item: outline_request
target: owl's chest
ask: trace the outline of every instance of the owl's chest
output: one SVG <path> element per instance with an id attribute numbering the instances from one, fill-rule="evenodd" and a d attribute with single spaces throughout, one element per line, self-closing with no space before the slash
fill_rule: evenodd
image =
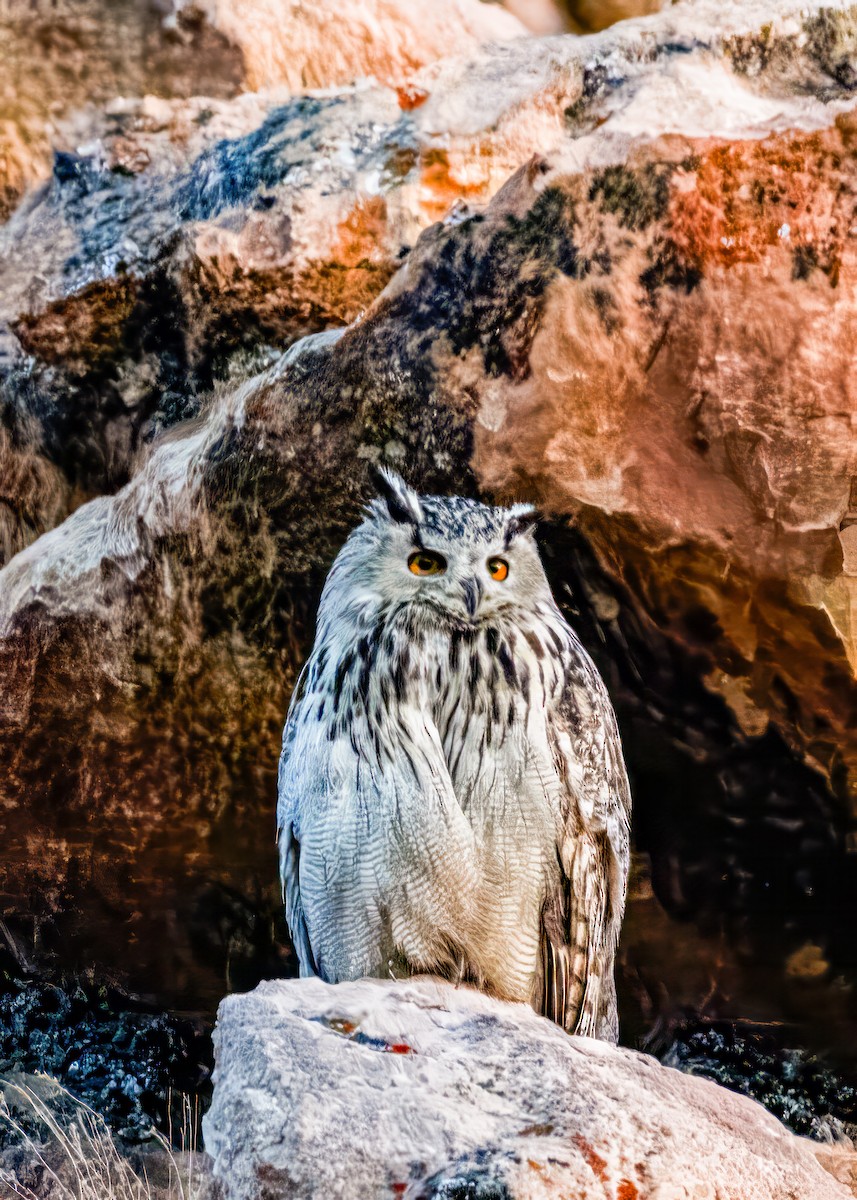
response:
<path id="1" fill-rule="evenodd" d="M 549 722 L 552 682 L 538 662 L 515 639 L 511 646 L 499 634 L 496 639 L 482 637 L 454 659 L 441 643 L 436 662 L 427 662 L 426 699 L 436 725 L 456 798 L 472 825 L 488 833 L 496 830 L 505 838 L 515 839 L 524 827 L 531 838 L 534 829 L 543 829 L 552 836 L 560 817 L 562 785 L 552 755 Z"/>

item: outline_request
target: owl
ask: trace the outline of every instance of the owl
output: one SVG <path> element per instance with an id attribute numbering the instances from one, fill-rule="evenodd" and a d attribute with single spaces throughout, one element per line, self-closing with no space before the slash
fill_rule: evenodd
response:
<path id="1" fill-rule="evenodd" d="M 478 987 L 506 1000 L 526 1002 L 570 1032 L 616 1041 L 617 1019 L 613 965 L 624 905 L 629 858 L 630 794 L 615 717 L 603 681 L 552 597 L 533 535 L 537 513 L 525 504 L 502 509 L 459 497 L 420 496 L 391 471 L 377 470 L 378 495 L 337 556 L 322 591 L 314 646 L 296 687 L 285 725 L 278 786 L 279 862 L 287 919 L 302 973 L 331 982 L 426 973 Z"/>

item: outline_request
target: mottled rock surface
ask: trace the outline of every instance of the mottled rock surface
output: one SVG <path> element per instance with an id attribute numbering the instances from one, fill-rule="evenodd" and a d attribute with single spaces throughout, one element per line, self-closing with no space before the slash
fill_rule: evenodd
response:
<path id="1" fill-rule="evenodd" d="M 410 74 L 434 60 L 473 49 L 483 43 L 520 37 L 526 33 L 525 25 L 498 5 L 477 0 L 432 0 L 431 6 L 412 6 L 397 0 L 360 0 L 345 6 L 333 0 L 316 0 L 310 6 L 300 0 L 201 0 L 199 7 L 212 27 L 224 36 L 229 44 L 240 49 L 248 91 L 286 85 L 293 93 L 334 85 L 344 85 L 369 76 L 390 87 L 404 84 Z"/>
<path id="2" fill-rule="evenodd" d="M 4 67 L 2 106 L 0 113 L 0 221 L 30 185 L 48 176 L 53 147 L 69 150 L 87 138 L 94 109 L 121 94 L 129 96 L 152 93 L 167 97 L 202 94 L 217 97 L 236 95 L 244 76 L 241 51 L 207 23 L 197 6 L 158 0 L 4 0 L 0 7 L 0 58 Z"/>
<path id="3" fill-rule="evenodd" d="M 0 235 L 0 398 L 0 476 L 6 501 L 0 512 L 0 563 L 88 497 L 124 484 L 142 439 L 197 410 L 198 397 L 218 376 L 250 374 L 271 359 L 275 347 L 308 331 L 353 320 L 382 289 L 431 213 L 444 212 L 454 195 L 442 169 L 424 186 L 418 163 L 430 150 L 407 113 L 426 98 L 409 77 L 454 46 L 460 51 L 525 33 L 513 16 L 480 0 L 444 0 L 418 16 L 394 0 L 366 0 L 344 12 L 334 4 L 214 3 L 208 5 L 86 4 L 25 7 L 12 1 L 0 14 L 0 47 L 11 65 L 9 119 L 0 125 L 0 218 L 6 215 L 29 182 L 44 177 Z M 496 187 L 517 163 L 517 158 L 492 177 Z M 307 97 L 308 88 L 330 89 Z"/>
<path id="4" fill-rule="evenodd" d="M 683 1200 L 690 1197 L 723 1200 L 828 1200 L 853 1194 L 818 1164 L 810 1144 L 794 1137 L 752 1101 L 666 1067 L 635 1052 L 569 1036 L 525 1006 L 498 1002 L 474 991 L 428 980 L 327 985 L 316 979 L 262 984 L 249 995 L 228 997 L 220 1007 L 216 1036 L 215 1098 L 203 1124 L 206 1144 L 228 1200 L 257 1200 L 274 1194 L 304 1199 L 342 1194 L 431 1198 L 466 1196 L 533 1200 L 573 1196 L 578 1200 Z"/>
<path id="5" fill-rule="evenodd" d="M 390 86 L 402 85 L 412 72 L 457 48 L 459 52 L 484 42 L 519 37 L 526 29 L 512 14 L 478 0 L 436 0 L 418 13 L 398 0 L 363 0 L 346 7 L 324 0 L 305 5 L 298 0 L 64 0 L 4 0 L 0 7 L 0 56 L 4 65 L 4 89 L 0 111 L 0 221 L 30 184 L 48 175 L 52 148 L 69 152 L 96 136 L 97 109 L 118 97 L 227 97 L 274 86 L 297 93 L 372 77 Z"/>
<path id="6" fill-rule="evenodd" d="M 26 971 L 88 970 L 166 1005 L 210 1013 L 222 992 L 292 968 L 279 908 L 273 839 L 276 758 L 289 691 L 310 640 L 316 597 L 326 568 L 366 498 L 365 461 L 385 459 L 423 488 L 538 500 L 548 513 L 542 545 L 558 598 L 598 659 L 616 701 L 635 789 L 638 843 L 652 863 L 647 892 L 634 893 L 622 955 L 628 1037 L 669 1026 L 677 1006 L 718 1019 L 774 1020 L 853 1052 L 855 733 L 852 529 L 855 143 L 853 59 L 857 14 L 850 5 L 803 7 L 781 0 L 732 6 L 697 0 L 589 38 L 522 39 L 480 48 L 421 67 L 400 90 L 374 83 L 288 96 L 109 102 L 92 145 L 58 156 L 50 182 L 21 205 L 0 232 L 0 553 L 0 739 L 5 937 Z"/>

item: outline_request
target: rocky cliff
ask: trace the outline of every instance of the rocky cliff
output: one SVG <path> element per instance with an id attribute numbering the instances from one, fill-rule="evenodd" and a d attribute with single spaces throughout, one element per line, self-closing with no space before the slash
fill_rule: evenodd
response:
<path id="1" fill-rule="evenodd" d="M 363 62 L 325 43 L 304 6 L 279 28 L 262 2 L 239 22 L 225 5 L 147 18 L 157 41 L 188 36 L 174 89 L 142 74 L 116 99 L 121 61 L 85 115 L 85 137 L 59 139 L 49 178 L 29 190 L 0 229 L 0 754 L 4 936 L 23 973 L 86 972 L 163 1006 L 211 1014 L 222 993 L 292 969 L 275 880 L 273 813 L 278 742 L 291 686 L 311 638 L 315 600 L 326 568 L 366 497 L 366 461 L 389 461 L 422 488 L 538 501 L 548 516 L 540 536 L 557 595 L 597 658 L 617 703 L 636 797 L 641 870 L 630 909 L 621 980 L 627 1033 L 666 1043 L 682 1014 L 797 1023 L 796 1039 L 852 1045 L 855 741 L 853 345 L 855 338 L 855 7 L 689 0 L 590 37 L 514 38 L 511 17 L 473 2 L 452 45 L 444 5 L 416 31 L 372 7 L 376 56 Z M 209 86 L 194 37 L 214 38 L 231 65 Z"/>

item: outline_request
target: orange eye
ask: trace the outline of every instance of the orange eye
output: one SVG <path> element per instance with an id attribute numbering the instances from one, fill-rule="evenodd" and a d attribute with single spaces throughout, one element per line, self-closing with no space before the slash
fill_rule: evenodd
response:
<path id="1" fill-rule="evenodd" d="M 417 576 L 438 575 L 444 573 L 448 564 L 442 555 L 427 551 L 421 550 L 410 555 L 408 559 L 408 565 L 411 572 Z"/>
<path id="2" fill-rule="evenodd" d="M 508 575 L 508 564 L 504 559 L 497 557 L 490 558 L 487 564 L 489 573 L 494 580 L 500 582 L 504 581 Z"/>

